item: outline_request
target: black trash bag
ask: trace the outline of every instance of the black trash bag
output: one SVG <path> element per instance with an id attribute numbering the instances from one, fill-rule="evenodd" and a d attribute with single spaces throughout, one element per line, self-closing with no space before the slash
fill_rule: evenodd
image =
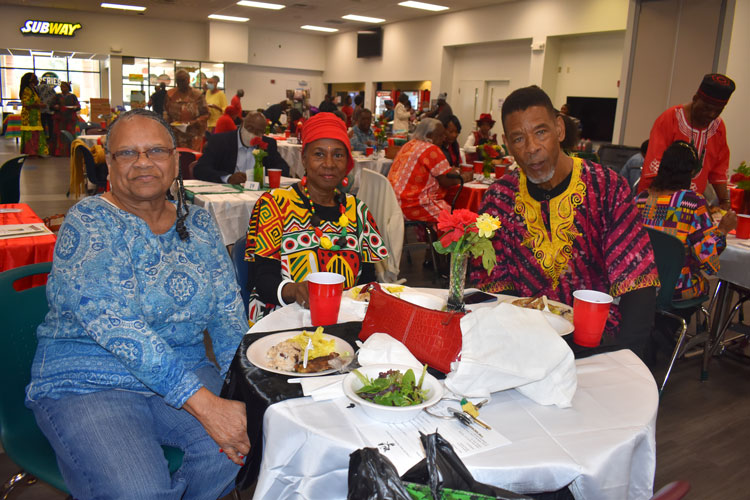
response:
<path id="1" fill-rule="evenodd" d="M 437 432 L 426 436 L 420 432 L 420 436 L 425 452 L 426 458 L 407 471 L 401 478 L 404 481 L 429 485 L 433 498 L 438 499 L 442 498 L 441 489 L 447 488 L 481 494 L 494 497 L 503 500 L 532 500 L 530 497 L 514 493 L 510 491 L 476 481 L 456 453 L 450 443 Z M 351 477 L 351 462 L 350 464 L 350 479 Z"/>
<path id="2" fill-rule="evenodd" d="M 362 448 L 350 454 L 348 477 L 348 489 L 347 500 L 379 500 L 383 499 L 396 500 L 413 500 L 403 485 L 395 467 L 389 459 L 384 456 L 375 448 Z"/>

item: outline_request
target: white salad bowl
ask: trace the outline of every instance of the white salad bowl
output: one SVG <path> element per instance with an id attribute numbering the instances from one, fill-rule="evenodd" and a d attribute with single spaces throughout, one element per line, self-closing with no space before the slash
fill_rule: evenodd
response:
<path id="1" fill-rule="evenodd" d="M 443 386 L 437 379 L 428 373 L 425 374 L 422 387 L 427 391 L 427 398 L 423 403 L 406 407 L 388 406 L 381 405 L 361 398 L 356 392 L 364 386 L 355 373 L 350 373 L 343 379 L 343 386 L 344 392 L 349 399 L 361 406 L 364 411 L 370 418 L 387 423 L 396 423 L 405 422 L 416 417 L 422 410 L 437 403 L 443 397 Z M 359 372 L 372 379 L 378 377 L 379 373 L 391 370 L 398 370 L 404 373 L 411 367 L 405 365 L 387 364 L 377 364 L 356 368 Z M 416 382 L 418 382 L 422 371 L 412 368 L 415 374 Z"/>

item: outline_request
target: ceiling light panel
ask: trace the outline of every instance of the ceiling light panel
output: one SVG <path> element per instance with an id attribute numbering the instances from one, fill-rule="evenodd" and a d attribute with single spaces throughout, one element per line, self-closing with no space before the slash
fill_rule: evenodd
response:
<path id="1" fill-rule="evenodd" d="M 244 17 L 231 16 L 215 14 L 212 14 L 208 16 L 209 19 L 225 21 L 238 22 L 248 22 L 250 18 Z"/>
<path id="2" fill-rule="evenodd" d="M 299 27 L 302 29 L 310 30 L 314 31 L 329 32 L 335 32 L 339 31 L 339 30 L 335 28 L 323 27 L 311 25 L 304 25 Z"/>
<path id="3" fill-rule="evenodd" d="M 405 1 L 397 4 L 400 6 L 413 8 L 431 11 L 439 11 L 448 10 L 450 7 L 445 6 L 427 3 L 415 1 Z"/>
<path id="4" fill-rule="evenodd" d="M 255 1 L 243 0 L 238 2 L 237 1 L 237 5 L 248 7 L 259 8 L 263 9 L 278 10 L 283 9 L 287 6 L 284 5 L 271 3 L 261 2 Z"/>
<path id="5" fill-rule="evenodd" d="M 102 3 L 99 5 L 103 8 L 117 9 L 121 10 L 136 11 L 141 12 L 146 10 L 146 7 L 142 6 L 132 5 L 121 4 L 109 3 Z"/>
<path id="6" fill-rule="evenodd" d="M 341 17 L 344 19 L 354 21 L 370 23 L 381 23 L 385 22 L 385 19 L 371 17 L 349 14 Z"/>

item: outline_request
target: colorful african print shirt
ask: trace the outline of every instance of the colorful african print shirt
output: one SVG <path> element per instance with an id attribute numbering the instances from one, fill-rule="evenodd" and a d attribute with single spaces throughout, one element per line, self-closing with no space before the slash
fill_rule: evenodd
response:
<path id="1" fill-rule="evenodd" d="M 485 195 L 480 211 L 500 218 L 502 226 L 496 233 L 493 244 L 497 257 L 496 265 L 489 276 L 477 260 L 472 263 L 470 280 L 485 291 L 500 293 L 511 291 L 521 296 L 545 296 L 572 306 L 574 290 L 592 289 L 618 296 L 637 289 L 659 285 L 658 276 L 648 235 L 641 224 L 626 181 L 612 170 L 575 158 L 568 187 L 560 194 L 548 200 L 537 201 L 529 195 L 526 177 L 519 168 L 492 184 Z M 620 312 L 613 305 L 606 329 L 609 334 L 616 333 Z"/>
<path id="2" fill-rule="evenodd" d="M 403 146 L 394 160 L 388 175 L 388 179 L 393 187 L 400 206 L 406 219 L 430 222 L 436 222 L 441 210 L 450 210 L 448 203 L 443 199 L 446 193 L 445 189 L 440 186 L 436 178 L 450 171 L 451 167 L 441 149 L 429 142 L 418 140 L 412 140 Z"/>
<path id="3" fill-rule="evenodd" d="M 726 246 L 726 237 L 719 233 L 710 216 L 706 199 L 692 190 L 681 190 L 674 193 L 658 196 L 642 193 L 636 201 L 644 225 L 675 236 L 685 244 L 687 250 L 683 267 L 675 288 L 674 300 L 687 300 L 707 294 L 709 287 L 704 274 L 713 275 L 719 271 L 719 254 Z"/>
<path id="4" fill-rule="evenodd" d="M 702 170 L 692 179 L 691 189 L 698 193 L 704 193 L 707 183 L 727 183 L 727 175 L 730 155 L 726 137 L 726 130 L 723 120 L 719 117 L 712 121 L 709 126 L 702 130 L 692 128 L 688 123 L 682 105 L 677 105 L 663 112 L 654 123 L 650 133 L 648 150 L 643 165 L 640 182 L 638 188 L 639 192 L 646 190 L 650 185 L 657 173 L 663 153 L 673 142 L 680 140 L 693 144 L 702 160 Z"/>
<path id="5" fill-rule="evenodd" d="M 56 242 L 52 270 L 46 287 L 50 311 L 37 331 L 38 345 L 31 371 L 31 382 L 27 388 L 28 401 L 108 390 L 125 390 L 150 395 L 159 394 L 172 406 L 178 408 L 202 386 L 194 371 L 212 364 L 206 355 L 203 331 L 209 331 L 216 360 L 223 377 L 247 328 L 242 302 L 231 262 L 214 221 L 206 210 L 192 205 L 185 222 L 191 238 L 183 241 L 173 227 L 163 234 L 154 234 L 144 220 L 96 196 L 85 198 L 69 210 Z"/>
<path id="6" fill-rule="evenodd" d="M 345 276 L 345 289 L 355 285 L 360 274 L 362 262 L 374 263 L 387 257 L 388 253 L 373 218 L 365 204 L 351 195 L 346 196 L 346 215 L 349 220 L 347 228 L 347 248 L 336 251 L 323 249 L 311 223 L 312 214 L 307 208 L 303 195 L 293 186 L 263 194 L 254 207 L 248 230 L 245 258 L 250 262 L 257 256 L 281 261 L 281 278 L 301 282 L 312 272 L 324 271 L 337 273 Z M 249 317 L 252 322 L 257 321 L 263 314 L 263 308 L 267 313 L 270 309 L 260 301 L 256 293 L 251 293 Z M 337 221 L 323 220 L 319 228 L 335 242 L 342 230 Z"/>

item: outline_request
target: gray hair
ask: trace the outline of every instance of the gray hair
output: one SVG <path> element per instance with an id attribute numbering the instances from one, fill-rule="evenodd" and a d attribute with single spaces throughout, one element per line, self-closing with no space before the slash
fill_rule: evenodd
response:
<path id="1" fill-rule="evenodd" d="M 108 126 L 106 137 L 105 152 L 110 153 L 109 147 L 112 134 L 116 127 L 120 122 L 129 120 L 139 116 L 153 120 L 160 124 L 169 134 L 173 147 L 177 148 L 177 141 L 173 131 L 169 125 L 156 113 L 150 110 L 143 108 L 135 108 L 120 114 L 114 122 Z"/>
<path id="2" fill-rule="evenodd" d="M 417 126 L 413 134 L 412 139 L 426 141 L 430 135 L 431 136 L 437 126 L 442 124 L 438 119 L 432 118 L 423 118 Z"/>

